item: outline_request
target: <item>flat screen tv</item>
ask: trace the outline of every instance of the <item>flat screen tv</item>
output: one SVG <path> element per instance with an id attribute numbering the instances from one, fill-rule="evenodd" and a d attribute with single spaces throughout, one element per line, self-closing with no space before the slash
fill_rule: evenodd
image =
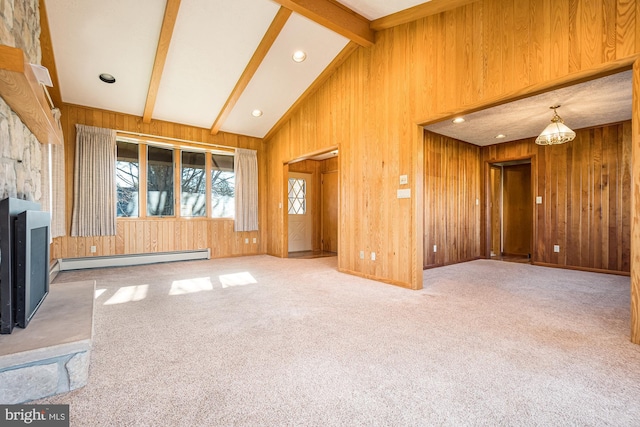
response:
<path id="1" fill-rule="evenodd" d="M 20 327 L 25 328 L 48 294 L 49 290 L 49 236 L 50 216 L 48 212 L 28 210 L 18 214 L 15 227 L 16 283 L 15 289 L 16 293 L 15 322 Z"/>
<path id="2" fill-rule="evenodd" d="M 6 198 L 0 201 L 0 333 L 5 334 L 10 334 L 15 324 L 15 307 L 16 303 L 15 280 L 16 276 L 15 259 L 15 223 L 19 214 L 28 210 L 39 211 L 41 206 L 37 203 L 14 198 Z"/>

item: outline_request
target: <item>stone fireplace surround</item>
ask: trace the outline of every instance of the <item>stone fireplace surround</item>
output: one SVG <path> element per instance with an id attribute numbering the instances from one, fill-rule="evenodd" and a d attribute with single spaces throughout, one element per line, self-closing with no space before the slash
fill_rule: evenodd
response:
<path id="1" fill-rule="evenodd" d="M 12 334 L 0 336 L 0 404 L 21 403 L 76 389 L 86 384 L 89 367 L 93 326 L 93 305 L 95 281 L 51 284 L 50 292 L 26 329 L 15 328 Z M 11 197 L 42 203 L 44 190 L 48 184 L 43 173 L 43 161 L 46 157 L 42 145 L 6 102 L 0 96 L 0 199 Z M 41 64 L 39 0 L 0 0 L 0 44 L 22 49 L 30 63 Z"/>

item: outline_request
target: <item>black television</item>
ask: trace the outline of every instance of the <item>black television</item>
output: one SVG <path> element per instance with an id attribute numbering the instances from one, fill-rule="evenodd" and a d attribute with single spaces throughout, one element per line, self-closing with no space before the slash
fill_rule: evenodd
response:
<path id="1" fill-rule="evenodd" d="M 40 204 L 15 198 L 6 198 L 0 201 L 0 334 L 10 334 L 15 326 L 15 309 L 16 303 L 15 280 L 16 276 L 15 259 L 15 222 L 19 214 L 28 210 L 36 211 L 40 211 Z"/>
<path id="2" fill-rule="evenodd" d="M 49 212 L 28 210 L 18 214 L 15 226 L 16 273 L 15 292 L 16 290 L 15 322 L 20 327 L 25 328 L 48 294 L 49 290 L 49 270 L 50 216 Z"/>

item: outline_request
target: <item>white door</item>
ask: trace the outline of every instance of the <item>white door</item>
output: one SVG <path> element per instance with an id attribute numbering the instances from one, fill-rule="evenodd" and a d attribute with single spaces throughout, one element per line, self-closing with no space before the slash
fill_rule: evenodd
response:
<path id="1" fill-rule="evenodd" d="M 299 173 L 290 172 L 288 180 L 288 252 L 308 251 L 312 250 L 312 209 L 311 174 Z"/>

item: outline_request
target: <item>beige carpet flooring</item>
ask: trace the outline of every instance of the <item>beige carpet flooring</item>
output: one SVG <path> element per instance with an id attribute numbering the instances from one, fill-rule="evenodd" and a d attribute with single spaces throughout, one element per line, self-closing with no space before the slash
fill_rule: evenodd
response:
<path id="1" fill-rule="evenodd" d="M 290 259 L 257 256 L 250 257 L 61 273 L 56 283 L 96 278 L 95 338 L 88 386 L 73 392 L 34 403 L 70 403 L 71 426 L 420 426 L 424 425 L 471 426 L 640 426 L 640 347 L 629 343 L 629 278 L 533 266 L 525 264 L 483 260 L 424 271 L 424 290 L 412 291 L 336 272 L 336 258 Z"/>

